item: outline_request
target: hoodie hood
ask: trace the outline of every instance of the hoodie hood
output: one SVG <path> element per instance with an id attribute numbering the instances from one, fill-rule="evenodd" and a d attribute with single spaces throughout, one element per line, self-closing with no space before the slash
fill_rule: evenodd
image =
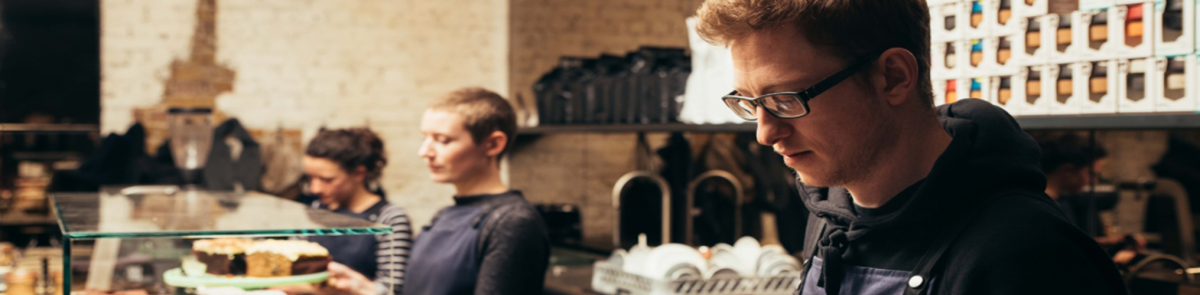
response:
<path id="1" fill-rule="evenodd" d="M 961 215 L 951 211 L 984 201 L 987 193 L 996 191 L 1025 190 L 1040 193 L 1045 187 L 1045 176 L 1040 170 L 1040 149 L 1034 140 L 1020 129 L 1016 121 L 1003 110 L 982 100 L 968 99 L 938 107 L 939 120 L 952 138 L 951 143 L 937 160 L 930 172 L 907 198 L 894 198 L 885 205 L 897 209 L 888 213 L 859 215 L 854 213 L 852 198 L 844 187 L 818 188 L 799 185 L 801 198 L 812 213 L 826 222 L 817 242 L 824 264 L 817 285 L 825 289 L 828 294 L 839 294 L 843 274 L 843 253 L 857 240 L 876 230 L 919 224 L 947 224 L 961 221 L 949 220 Z"/>
<path id="2" fill-rule="evenodd" d="M 951 143 L 937 160 L 930 173 L 909 198 L 895 201 L 907 201 L 893 212 L 879 216 L 861 217 L 854 214 L 852 201 L 846 189 L 841 187 L 822 188 L 806 186 L 798 182 L 801 197 L 810 211 L 836 225 L 851 226 L 850 231 L 868 228 L 887 227 L 947 216 L 943 211 L 960 207 L 967 203 L 981 200 L 980 193 L 994 191 L 998 189 L 1018 189 L 1039 192 L 1044 190 L 1046 179 L 1040 168 L 1040 148 L 1030 136 L 1022 131 L 1017 122 L 1003 110 L 984 101 L 975 99 L 969 99 L 938 107 L 938 116 L 944 128 L 952 137 Z"/>

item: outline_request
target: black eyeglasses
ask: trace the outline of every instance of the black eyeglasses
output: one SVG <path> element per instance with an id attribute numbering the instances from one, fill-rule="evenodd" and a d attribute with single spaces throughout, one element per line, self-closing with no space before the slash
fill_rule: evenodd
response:
<path id="1" fill-rule="evenodd" d="M 883 51 L 867 56 L 856 61 L 846 68 L 832 75 L 802 91 L 796 92 L 781 92 L 768 94 L 757 97 L 750 97 L 738 96 L 736 90 L 722 98 L 726 105 L 740 117 L 749 121 L 756 121 L 758 106 L 761 106 L 774 116 L 783 119 L 800 118 L 810 113 L 808 101 L 851 76 L 873 61 L 881 55 Z"/>

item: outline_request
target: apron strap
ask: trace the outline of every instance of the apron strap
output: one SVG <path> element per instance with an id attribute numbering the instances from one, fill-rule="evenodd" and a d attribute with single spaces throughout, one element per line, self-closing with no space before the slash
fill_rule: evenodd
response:
<path id="1" fill-rule="evenodd" d="M 371 222 L 378 222 L 381 214 L 384 207 L 388 205 L 387 201 L 383 199 L 381 200 L 366 210 L 362 214 L 367 215 L 367 220 Z"/>
<path id="2" fill-rule="evenodd" d="M 927 289 L 930 284 L 932 270 L 939 266 L 940 259 L 948 248 L 952 245 L 969 224 L 970 225 L 984 208 L 993 201 L 1001 197 L 992 197 L 979 201 L 970 208 L 961 212 L 961 222 L 953 223 L 947 227 L 934 239 L 925 253 L 915 266 L 907 283 L 904 295 L 918 295 Z M 1005 191 L 1001 193 L 1011 194 L 1011 191 Z M 994 194 L 991 196 L 999 196 L 1002 194 Z"/>
<path id="3" fill-rule="evenodd" d="M 828 224 L 824 218 L 817 218 L 821 223 L 820 230 L 819 230 L 814 243 L 807 256 L 807 258 L 804 262 L 803 268 L 801 272 L 801 289 L 803 285 L 808 282 L 804 282 L 811 267 L 813 262 L 813 259 L 819 250 L 820 243 L 818 239 L 823 235 L 826 228 Z"/>

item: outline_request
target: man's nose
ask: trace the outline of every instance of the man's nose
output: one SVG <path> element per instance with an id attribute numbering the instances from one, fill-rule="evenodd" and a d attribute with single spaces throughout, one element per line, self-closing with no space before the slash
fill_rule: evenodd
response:
<path id="1" fill-rule="evenodd" d="M 756 111 L 757 125 L 756 136 L 759 143 L 766 146 L 772 146 L 776 143 L 789 135 L 792 131 L 792 126 L 782 119 L 776 117 L 765 110 L 762 106 L 758 106 Z"/>

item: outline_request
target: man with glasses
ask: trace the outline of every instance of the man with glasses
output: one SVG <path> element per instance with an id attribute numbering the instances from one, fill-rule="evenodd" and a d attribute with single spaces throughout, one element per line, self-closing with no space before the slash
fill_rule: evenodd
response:
<path id="1" fill-rule="evenodd" d="M 698 32 L 708 41 L 730 47 L 734 59 L 735 91 L 721 98 L 731 110 L 746 120 L 758 122 L 758 142 L 773 147 L 796 172 L 802 199 L 811 212 L 805 242 L 805 276 L 799 294 L 1126 294 L 1125 288 L 1113 264 L 1097 244 L 1074 226 L 1043 191 L 1047 182 L 1040 170 L 1038 146 L 1006 112 L 984 101 L 972 99 L 934 108 L 930 78 L 929 13 L 923 0 L 707 0 L 698 11 Z"/>

